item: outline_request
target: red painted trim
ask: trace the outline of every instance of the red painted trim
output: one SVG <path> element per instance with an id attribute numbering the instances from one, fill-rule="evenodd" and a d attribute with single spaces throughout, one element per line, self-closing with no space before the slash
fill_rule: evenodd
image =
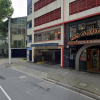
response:
<path id="1" fill-rule="evenodd" d="M 64 0 L 63 1 L 63 39 L 62 52 L 62 68 L 64 68 L 64 41 L 65 33 L 64 35 L 65 31 L 64 21 L 65 19 L 64 18 L 65 12 L 64 14 L 65 11 L 64 6 L 65 8 L 64 1 Z"/>

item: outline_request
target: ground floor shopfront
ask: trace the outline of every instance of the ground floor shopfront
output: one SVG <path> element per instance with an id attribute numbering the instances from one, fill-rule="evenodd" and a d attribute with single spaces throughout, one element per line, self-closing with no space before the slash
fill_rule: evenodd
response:
<path id="1" fill-rule="evenodd" d="M 75 68 L 77 70 L 83 70 L 93 72 L 100 72 L 100 15 L 96 15 L 98 16 L 95 16 L 87 18 L 72 22 L 65 24 L 65 38 L 64 55 L 64 67 L 73 68 Z"/>

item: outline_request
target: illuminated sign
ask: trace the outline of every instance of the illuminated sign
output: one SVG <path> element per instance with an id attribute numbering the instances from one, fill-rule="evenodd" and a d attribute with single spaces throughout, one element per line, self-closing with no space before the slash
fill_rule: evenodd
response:
<path id="1" fill-rule="evenodd" d="M 93 30 L 89 30 L 85 32 L 85 31 L 79 34 L 79 33 L 75 35 L 74 34 L 71 38 L 71 40 L 75 40 L 76 39 L 84 36 L 88 36 L 96 34 L 100 34 L 100 29 L 95 29 Z"/>

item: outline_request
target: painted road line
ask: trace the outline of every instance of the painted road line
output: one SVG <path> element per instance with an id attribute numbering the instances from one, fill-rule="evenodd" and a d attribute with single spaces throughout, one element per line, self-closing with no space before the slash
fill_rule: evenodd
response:
<path id="1" fill-rule="evenodd" d="M 2 87 L 0 84 L 0 88 L 7 98 L 8 100 L 12 100 L 6 92 Z"/>

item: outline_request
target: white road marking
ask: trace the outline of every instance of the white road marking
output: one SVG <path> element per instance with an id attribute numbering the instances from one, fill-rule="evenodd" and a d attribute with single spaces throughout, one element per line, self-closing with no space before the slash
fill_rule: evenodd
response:
<path id="1" fill-rule="evenodd" d="M 0 84 L 0 88 L 7 98 L 8 100 L 12 100 L 6 92 L 2 87 Z"/>

